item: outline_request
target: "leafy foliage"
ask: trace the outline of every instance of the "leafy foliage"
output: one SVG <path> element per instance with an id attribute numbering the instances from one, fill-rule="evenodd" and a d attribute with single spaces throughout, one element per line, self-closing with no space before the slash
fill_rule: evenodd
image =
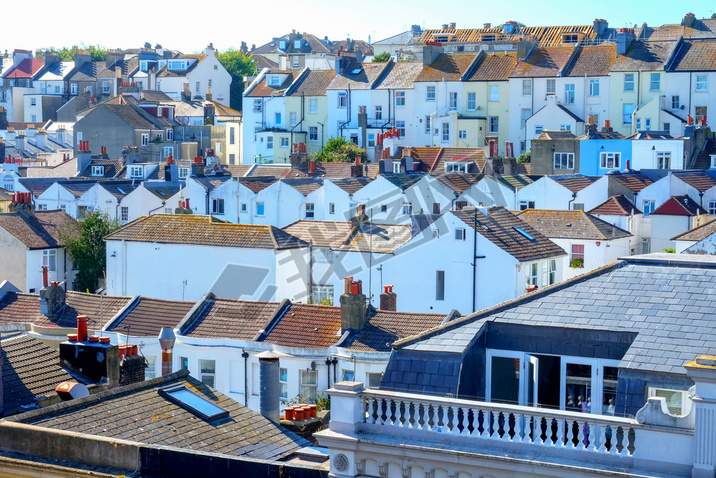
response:
<path id="1" fill-rule="evenodd" d="M 233 48 L 231 48 L 223 52 L 217 52 L 216 56 L 218 60 L 230 74 L 232 78 L 230 90 L 230 107 L 238 111 L 242 111 L 242 97 L 245 86 L 243 76 L 254 76 L 257 72 L 256 67 L 252 55 L 246 54 Z"/>
<path id="2" fill-rule="evenodd" d="M 106 244 L 103 238 L 122 226 L 117 220 L 111 218 L 105 213 L 95 212 L 84 219 L 73 224 L 60 232 L 60 236 L 70 257 L 77 265 L 79 270 L 76 277 L 78 290 L 88 290 L 92 291 L 98 288 L 99 279 L 103 277 L 106 266 Z"/>
<path id="3" fill-rule="evenodd" d="M 382 62 L 387 62 L 390 60 L 391 56 L 389 52 L 384 52 L 376 55 L 375 54 L 371 61 L 377 63 Z"/>
<path id="4" fill-rule="evenodd" d="M 531 152 L 529 151 L 519 155 L 517 158 L 517 162 L 520 163 L 531 163 Z"/>
<path id="5" fill-rule="evenodd" d="M 323 148 L 317 155 L 317 159 L 323 162 L 353 162 L 356 157 L 360 157 L 362 162 L 367 161 L 367 153 L 365 149 L 361 149 L 358 145 L 341 137 L 330 137 Z"/>
<path id="6" fill-rule="evenodd" d="M 87 45 L 83 43 L 78 47 L 73 45 L 71 48 L 65 47 L 60 48 L 50 47 L 39 50 L 36 53 L 36 57 L 41 58 L 43 57 L 45 51 L 49 52 L 53 51 L 59 54 L 61 61 L 73 61 L 76 50 L 88 50 L 92 61 L 105 61 L 106 57 L 106 48 L 99 45 Z"/>

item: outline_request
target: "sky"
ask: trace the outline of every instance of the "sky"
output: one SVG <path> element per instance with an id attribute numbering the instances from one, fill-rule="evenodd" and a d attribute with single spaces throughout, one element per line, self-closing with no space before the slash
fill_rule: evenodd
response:
<path id="1" fill-rule="evenodd" d="M 212 1 L 204 2 L 177 0 L 166 2 L 127 0 L 120 2 L 103 2 L 75 0 L 61 4 L 54 0 L 34 0 L 30 7 L 22 2 L 3 2 L 2 13 L 4 21 L 0 36 L 0 50 L 32 49 L 90 44 L 111 48 L 139 48 L 146 42 L 186 53 L 200 52 L 210 43 L 220 50 L 240 47 L 242 41 L 259 46 L 294 30 L 306 32 L 335 41 L 347 38 L 377 41 L 408 30 L 414 23 L 426 28 L 438 28 L 445 23 L 455 22 L 458 28 L 481 28 L 484 23 L 501 24 L 511 19 L 529 26 L 568 25 L 590 25 L 595 18 L 604 18 L 613 28 L 646 24 L 653 26 L 669 23 L 680 23 L 686 13 L 693 12 L 697 18 L 711 17 L 716 11 L 716 0 L 690 0 L 683 7 L 671 0 L 502 0 L 441 1 L 429 0 L 365 0 L 358 2 L 331 0 Z"/>

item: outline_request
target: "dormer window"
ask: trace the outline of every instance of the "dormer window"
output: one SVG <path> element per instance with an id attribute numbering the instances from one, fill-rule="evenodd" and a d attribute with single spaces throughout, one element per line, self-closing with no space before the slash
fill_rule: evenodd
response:
<path id="1" fill-rule="evenodd" d="M 168 69 L 171 70 L 182 70 L 186 69 L 186 61 L 174 60 L 168 62 Z"/>
<path id="2" fill-rule="evenodd" d="M 294 48 L 296 49 L 300 49 L 302 45 L 302 41 L 300 40 L 295 40 L 294 43 Z"/>
<path id="3" fill-rule="evenodd" d="M 286 41 L 284 40 L 280 40 L 279 45 L 279 49 L 284 50 L 286 50 Z"/>
<path id="4" fill-rule="evenodd" d="M 469 162 L 445 162 L 445 169 L 446 173 L 455 172 L 461 172 L 468 173 L 469 166 Z"/>
<path id="5" fill-rule="evenodd" d="M 280 84 L 280 79 L 278 75 L 272 75 L 270 78 L 270 85 L 273 86 L 279 86 Z"/>
<path id="6" fill-rule="evenodd" d="M 564 34 L 562 37 L 562 43 L 567 44 L 571 44 L 578 43 L 579 39 L 578 35 L 576 34 Z"/>
<path id="7" fill-rule="evenodd" d="M 129 169 L 129 177 L 132 178 L 143 178 L 143 167 L 141 166 L 130 166 Z"/>
<path id="8" fill-rule="evenodd" d="M 105 172 L 105 170 L 104 166 L 98 165 L 93 165 L 91 168 L 91 176 L 98 177 L 103 177 Z"/>

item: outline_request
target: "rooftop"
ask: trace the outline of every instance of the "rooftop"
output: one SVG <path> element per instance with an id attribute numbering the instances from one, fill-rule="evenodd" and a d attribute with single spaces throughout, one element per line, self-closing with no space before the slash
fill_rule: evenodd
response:
<path id="1" fill-rule="evenodd" d="M 617 195 L 609 198 L 588 212 L 589 214 L 600 215 L 619 215 L 628 216 L 634 214 L 641 214 L 642 212 L 637 208 L 623 195 Z"/>
<path id="2" fill-rule="evenodd" d="M 549 238 L 604 240 L 610 240 L 631 237 L 630 233 L 615 226 L 597 217 L 583 211 L 527 209 L 517 213 L 518 217 Z"/>
<path id="3" fill-rule="evenodd" d="M 4 229 L 13 236 L 23 243 L 29 250 L 37 249 L 58 248 L 63 246 L 63 241 L 61 237 L 61 231 L 72 226 L 76 221 L 70 216 L 62 210 L 53 210 L 49 211 L 36 211 L 34 215 L 24 215 L 20 213 L 8 213 L 0 214 L 0 228 Z"/>

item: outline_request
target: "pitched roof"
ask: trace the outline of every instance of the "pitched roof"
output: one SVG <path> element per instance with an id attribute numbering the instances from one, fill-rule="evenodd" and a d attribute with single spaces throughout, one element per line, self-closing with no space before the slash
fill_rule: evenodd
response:
<path id="1" fill-rule="evenodd" d="M 515 78 L 540 77 L 557 77 L 566 65 L 571 56 L 576 49 L 573 47 L 550 47 L 546 48 L 534 48 L 526 58 L 518 61 L 510 77 Z"/>
<path id="2" fill-rule="evenodd" d="M 123 240 L 139 242 L 153 242 L 169 244 L 183 244 L 272 249 L 288 249 L 306 246 L 307 244 L 275 227 L 271 226 L 240 224 L 221 222 L 210 216 L 192 215 L 157 214 L 149 216 L 144 216 L 128 224 L 106 237 L 107 240 Z"/>
<path id="3" fill-rule="evenodd" d="M 712 312 L 716 306 L 716 290 L 711 286 L 716 280 L 716 257 L 672 254 L 650 254 L 642 256 L 635 256 L 584 275 L 451 322 L 437 329 L 396 344 L 398 348 L 429 352 L 446 349 L 442 344 L 449 343 L 449 352 L 461 353 L 468 347 L 485 324 L 492 322 L 519 324 L 530 326 L 577 328 L 591 330 L 605 330 L 634 333 L 634 339 L 620 363 L 620 368 L 684 375 L 683 365 L 701 354 L 716 355 L 716 331 L 712 325 Z M 692 298 L 695 290 L 698 298 Z"/>
<path id="4" fill-rule="evenodd" d="M 445 53 L 439 54 L 435 60 L 429 65 L 424 66 L 419 75 L 415 78 L 414 82 L 460 81 L 463 76 L 476 57 L 477 53 L 473 52 L 464 52 L 460 53 Z"/>
<path id="5" fill-rule="evenodd" d="M 424 66 L 419 62 L 394 62 L 390 61 L 387 73 L 382 78 L 375 86 L 375 89 L 412 89 L 417 76 L 422 72 Z"/>
<path id="6" fill-rule="evenodd" d="M 342 179 L 347 179 L 352 178 L 352 168 L 355 163 L 349 162 L 315 162 L 315 172 L 310 172 L 308 163 L 302 165 L 297 168 L 292 168 L 281 177 L 285 178 L 316 177 Z M 379 163 L 362 163 L 361 166 L 363 174 L 362 178 L 356 179 L 368 178 L 375 179 L 379 173 Z"/>
<path id="7" fill-rule="evenodd" d="M 460 172 L 453 172 L 437 176 L 437 180 L 444 184 L 455 192 L 459 194 L 478 182 L 478 179 L 473 175 Z"/>
<path id="8" fill-rule="evenodd" d="M 624 72 L 641 71 L 655 71 L 664 70 L 665 64 L 669 58 L 677 42 L 633 41 L 626 53 L 618 56 L 612 68 L 612 71 Z"/>
<path id="9" fill-rule="evenodd" d="M 604 240 L 618 239 L 633 236 L 629 233 L 597 217 L 583 211 L 528 209 L 517 213 L 518 217 L 549 238 Z"/>
<path id="10" fill-rule="evenodd" d="M 163 327 L 174 328 L 194 306 L 194 302 L 167 300 L 145 297 L 139 297 L 133 304 L 131 308 L 107 326 L 104 330 L 127 334 L 136 337 L 157 337 Z"/>
<path id="11" fill-rule="evenodd" d="M 327 221 L 305 220 L 299 220 L 282 228 L 286 232 L 306 242 L 313 241 L 313 245 L 317 247 L 338 247 L 343 243 L 350 233 L 352 228 L 351 223 L 346 221 Z"/>
<path id="12" fill-rule="evenodd" d="M 384 63 L 354 63 L 337 75 L 330 84 L 327 89 L 332 91 L 336 89 L 343 90 L 350 88 L 353 90 L 361 90 L 372 89 L 383 74 L 390 62 Z"/>
<path id="13" fill-rule="evenodd" d="M 495 177 L 498 181 L 507 186 L 514 191 L 521 189 L 526 186 L 538 180 L 541 176 L 521 174 L 517 175 L 499 175 Z"/>
<path id="14" fill-rule="evenodd" d="M 305 242 L 313 240 L 315 245 L 321 247 L 329 247 L 335 250 L 346 251 L 385 253 L 393 253 L 412 239 L 412 227 L 408 225 L 375 224 L 365 223 L 357 228 L 352 227 L 350 222 L 328 221 L 300 220 L 282 228 L 286 232 L 299 238 Z"/>
<path id="15" fill-rule="evenodd" d="M 712 41 L 706 42 L 684 42 L 680 45 L 673 62 L 670 71 L 712 71 L 716 70 L 716 42 Z"/>
<path id="16" fill-rule="evenodd" d="M 709 175 L 703 172 L 673 172 L 674 175 L 700 192 L 704 192 L 713 187 L 716 186 L 716 181 Z"/>
<path id="17" fill-rule="evenodd" d="M 60 232 L 64 229 L 69 227 L 76 222 L 74 219 L 62 210 L 52 210 L 50 211 L 36 211 L 33 216 L 26 216 L 20 213 L 8 213 L 0 214 L 0 226 L 24 244 L 30 249 L 35 249 L 58 248 L 63 246 L 63 242 L 60 236 Z"/>
<path id="18" fill-rule="evenodd" d="M 617 195 L 609 198 L 588 212 L 589 214 L 600 215 L 619 215 L 628 216 L 632 214 L 641 214 L 642 212 L 635 206 L 623 195 Z"/>
<path id="19" fill-rule="evenodd" d="M 287 176 L 293 169 L 290 165 L 285 165 L 281 164 L 279 165 L 255 165 L 253 169 L 248 172 L 246 177 L 262 177 L 283 178 Z"/>
<path id="20" fill-rule="evenodd" d="M 119 200 L 120 200 L 136 189 L 141 185 L 141 182 L 131 181 L 103 181 L 99 183 L 101 187 L 114 196 Z"/>
<path id="21" fill-rule="evenodd" d="M 566 33 L 582 33 L 585 39 L 595 39 L 595 33 L 592 25 L 577 25 L 573 26 L 522 26 L 511 34 L 505 26 L 499 26 L 488 28 L 458 29 L 439 29 L 425 30 L 415 42 L 422 43 L 429 41 L 434 41 L 436 36 L 449 36 L 447 43 L 475 43 L 480 42 L 491 43 L 495 41 L 513 41 L 525 38 L 542 46 L 557 46 L 562 44 L 562 35 Z M 490 42 L 484 39 L 484 34 L 494 37 Z"/>
<path id="22" fill-rule="evenodd" d="M 331 182 L 349 194 L 352 195 L 370 183 L 373 179 L 366 177 L 358 177 L 354 178 L 336 179 L 331 179 L 330 182 Z"/>
<path id="23" fill-rule="evenodd" d="M 8 79 L 30 79 L 42 68 L 44 60 L 41 58 L 25 58 L 17 65 L 6 72 L 3 78 Z"/>
<path id="24" fill-rule="evenodd" d="M 104 109 L 112 113 L 130 126 L 135 129 L 156 129 L 166 127 L 159 118 L 154 118 L 145 112 L 139 107 L 135 105 L 125 104 L 111 104 L 103 103 L 96 106 L 93 110 Z"/>
<path id="25" fill-rule="evenodd" d="M 279 65 L 278 63 L 269 59 L 262 55 L 258 54 L 252 54 L 252 58 L 256 66 L 257 70 L 261 70 L 265 68 L 274 69 L 278 69 Z"/>
<path id="26" fill-rule="evenodd" d="M 320 188 L 323 184 L 323 180 L 320 178 L 298 178 L 294 179 L 282 179 L 282 183 L 292 187 L 305 196 L 315 191 Z"/>
<path id="27" fill-rule="evenodd" d="M 565 255 L 565 251 L 533 227 L 522 221 L 503 206 L 487 208 L 488 216 L 484 215 L 480 210 L 475 211 L 469 210 L 455 211 L 451 212 L 472 229 L 477 231 L 484 237 L 519 261 L 524 262 Z M 518 229 L 525 231 L 532 239 L 519 232 Z"/>
<path id="28" fill-rule="evenodd" d="M 537 139 L 540 140 L 549 140 L 576 139 L 577 137 L 570 131 L 547 131 L 543 130 Z"/>
<path id="29" fill-rule="evenodd" d="M 26 335 L 18 335 L 2 340 L 0 344 L 2 351 L 2 376 L 3 406 L 1 410 L 5 416 L 23 412 L 36 407 L 36 403 L 48 397 L 56 396 L 55 389 L 61 382 L 78 380 L 59 366 L 59 352 L 37 339 Z"/>
<path id="30" fill-rule="evenodd" d="M 270 302 L 237 300 L 218 298 L 210 298 L 205 306 L 195 319 L 182 325 L 180 334 L 192 337 L 205 338 L 222 338 L 238 340 L 253 340 L 274 315 L 279 304 L 278 302 Z"/>
<path id="31" fill-rule="evenodd" d="M 421 180 L 425 175 L 417 173 L 406 173 L 402 174 L 388 174 L 379 176 L 404 191 L 412 186 Z"/>
<path id="32" fill-rule="evenodd" d="M 283 314 L 266 336 L 263 341 L 282 346 L 304 348 L 327 348 L 339 341 L 341 334 L 341 312 L 340 307 L 310 304 L 292 303 Z"/>
<path id="33" fill-rule="evenodd" d="M 663 203 L 655 210 L 650 214 L 655 215 L 665 215 L 688 216 L 694 216 L 708 213 L 695 201 L 687 195 L 681 195 L 679 196 L 672 196 Z"/>
<path id="34" fill-rule="evenodd" d="M 239 179 L 239 184 L 240 184 L 246 187 L 252 191 L 252 192 L 257 193 L 266 188 L 277 181 L 277 179 L 273 177 L 243 177 Z"/>
<path id="35" fill-rule="evenodd" d="M 470 161 L 474 163 L 474 167 L 470 168 L 469 172 L 474 173 L 478 173 L 484 169 L 486 163 L 486 159 L 484 153 L 484 148 L 453 148 L 431 147 L 411 147 L 409 156 L 422 162 L 431 174 L 445 174 L 445 162 L 451 162 Z"/>
<path id="36" fill-rule="evenodd" d="M 482 56 L 470 74 L 465 81 L 493 81 L 508 80 L 509 77 L 516 65 L 517 57 L 515 52 L 501 52 L 497 53 L 487 53 Z"/>
<path id="37" fill-rule="evenodd" d="M 122 160 L 100 159 L 92 159 L 84 170 L 77 174 L 77 177 L 93 178 L 98 177 L 92 174 L 93 170 L 93 166 L 102 166 L 104 171 L 101 177 L 110 178 L 117 177 L 124 167 L 124 163 Z"/>
<path id="38" fill-rule="evenodd" d="M 670 240 L 695 241 L 702 241 L 716 232 L 716 218 L 709 217 L 706 223 L 675 236 Z"/>
<path id="39" fill-rule="evenodd" d="M 13 419 L 32 425 L 74 432 L 89 433 L 105 437 L 123 439 L 145 444 L 177 447 L 196 451 L 269 460 L 279 460 L 289 456 L 311 442 L 287 430 L 189 375 L 186 369 L 166 376 L 113 389 L 27 413 Z M 230 418 L 210 423 L 157 393 L 157 388 L 181 384 L 202 398 L 229 412 Z"/>
<path id="40" fill-rule="evenodd" d="M 274 38 L 269 42 L 250 51 L 250 54 L 258 54 L 262 55 L 274 53 L 333 53 L 332 48 L 323 43 L 321 40 L 314 35 L 305 32 L 301 33 L 294 32 L 278 37 Z M 294 44 L 294 40 L 306 40 L 302 42 L 300 48 L 296 48 Z M 280 47 L 280 40 L 286 40 L 286 48 L 282 50 Z"/>
<path id="41" fill-rule="evenodd" d="M 392 343 L 398 340 L 418 334 L 438 326 L 446 319 L 446 314 L 412 313 L 399 312 L 380 310 L 376 310 L 369 320 L 360 330 L 346 348 L 353 350 L 387 352 L 391 350 Z"/>
<path id="42" fill-rule="evenodd" d="M 26 177 L 31 178 L 69 178 L 77 176 L 77 158 L 75 157 L 51 167 L 28 167 L 26 171 Z"/>
<path id="43" fill-rule="evenodd" d="M 716 37 L 716 19 L 712 18 L 704 18 L 702 19 L 695 19 L 691 27 L 686 27 L 683 22 L 676 24 L 665 24 L 660 26 L 654 27 L 649 26 L 645 23 L 641 26 L 635 28 L 635 36 L 642 41 L 646 40 L 653 41 L 662 40 L 670 40 L 674 41 L 681 37 L 685 39 L 712 39 Z"/>
<path id="44" fill-rule="evenodd" d="M 578 48 L 573 59 L 565 72 L 564 76 L 571 77 L 582 77 L 587 76 L 591 77 L 598 76 L 608 76 L 611 68 L 616 59 L 616 45 L 596 45 L 594 46 L 586 46 Z"/>
<path id="45" fill-rule="evenodd" d="M 88 294 L 74 291 L 66 291 L 65 306 L 56 317 L 48 317 L 41 314 L 39 298 L 39 294 L 29 294 L 8 292 L 0 300 L 0 324 L 23 323 L 29 323 L 70 328 L 76 327 L 76 316 L 81 315 L 88 316 L 88 328 L 95 330 L 101 329 L 105 322 L 112 318 L 124 307 L 129 303 L 131 297 L 112 296 Z"/>
<path id="46" fill-rule="evenodd" d="M 286 96 L 325 96 L 328 85 L 333 81 L 335 74 L 335 70 L 312 70 L 308 69 L 305 73 L 301 75 L 297 82 L 291 85 L 290 89 L 286 92 Z"/>
<path id="47" fill-rule="evenodd" d="M 279 90 L 284 90 L 290 86 L 298 73 L 297 71 L 287 70 L 270 70 L 249 92 L 246 96 L 249 97 L 261 97 L 282 96 L 283 93 Z M 273 75 L 287 75 L 285 79 L 278 85 L 268 85 L 268 78 Z"/>
<path id="48" fill-rule="evenodd" d="M 548 176 L 559 184 L 573 192 L 578 192 L 590 185 L 594 182 L 600 177 L 586 176 L 579 174 L 573 175 Z"/>
<path id="49" fill-rule="evenodd" d="M 634 192 L 639 192 L 654 182 L 649 178 L 640 173 L 621 173 L 619 174 L 612 174 L 608 175 L 610 181 L 613 180 L 627 187 Z"/>

